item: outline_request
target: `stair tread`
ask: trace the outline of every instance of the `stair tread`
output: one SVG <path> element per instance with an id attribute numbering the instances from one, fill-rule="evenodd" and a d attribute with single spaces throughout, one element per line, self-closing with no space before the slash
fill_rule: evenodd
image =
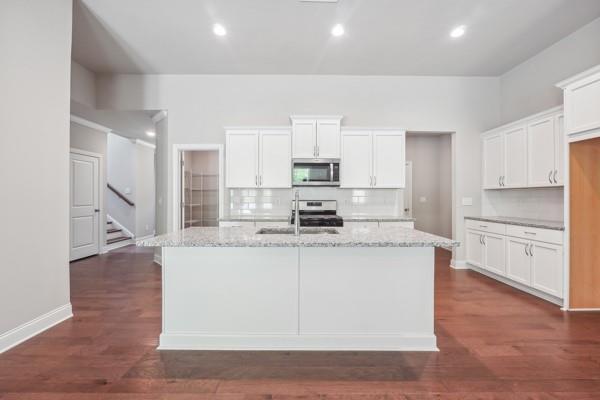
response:
<path id="1" fill-rule="evenodd" d="M 109 239 L 107 239 L 107 244 L 111 244 L 122 241 L 129 240 L 131 239 L 131 237 L 125 236 L 120 236 L 120 237 Z"/>
<path id="2" fill-rule="evenodd" d="M 109 228 L 108 230 L 107 228 L 107 233 L 113 233 L 120 232 L 123 230 L 121 229 L 113 228 Z"/>

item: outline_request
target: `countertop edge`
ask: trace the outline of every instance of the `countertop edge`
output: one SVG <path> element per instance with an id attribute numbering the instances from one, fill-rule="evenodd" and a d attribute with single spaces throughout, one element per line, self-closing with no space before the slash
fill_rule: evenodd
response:
<path id="1" fill-rule="evenodd" d="M 561 227 L 554 226 L 546 224 L 543 222 L 535 222 L 515 221 L 511 221 L 507 220 L 502 217 L 485 217 L 469 216 L 465 216 L 464 219 L 468 220 L 472 220 L 488 222 L 498 223 L 502 224 L 520 226 L 536 228 L 552 230 L 560 231 L 564 231 L 565 229 L 564 225 Z"/>

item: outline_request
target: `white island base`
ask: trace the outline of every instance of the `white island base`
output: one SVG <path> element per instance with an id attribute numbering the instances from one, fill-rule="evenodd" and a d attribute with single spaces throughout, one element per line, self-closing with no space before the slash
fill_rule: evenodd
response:
<path id="1" fill-rule="evenodd" d="M 434 247 L 163 247 L 163 323 L 159 349 L 220 350 L 355 350 L 392 351 L 437 351 L 434 329 Z"/>

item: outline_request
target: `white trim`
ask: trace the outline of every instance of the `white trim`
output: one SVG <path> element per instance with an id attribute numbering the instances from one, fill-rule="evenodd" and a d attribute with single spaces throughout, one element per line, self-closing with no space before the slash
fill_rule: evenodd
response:
<path id="1" fill-rule="evenodd" d="M 70 121 L 89 128 L 101 131 L 107 133 L 107 134 L 112 132 L 112 129 L 96 123 L 77 116 L 72 114 L 70 116 Z"/>
<path id="2" fill-rule="evenodd" d="M 148 147 L 154 150 L 156 149 L 156 145 L 146 141 L 140 139 L 136 139 L 134 140 L 135 144 L 137 144 Z"/>
<path id="3" fill-rule="evenodd" d="M 107 221 L 106 214 L 104 211 L 104 202 L 106 195 L 106 180 L 104 172 L 105 168 L 104 163 L 104 157 L 102 154 L 79 149 L 77 148 L 70 148 L 70 153 L 78 154 L 98 158 L 99 160 L 99 186 L 98 190 L 99 196 L 99 218 L 98 235 L 99 241 L 97 254 L 103 253 L 103 247 L 106 242 L 106 225 Z M 75 261 L 74 259 L 69 261 Z"/>
<path id="4" fill-rule="evenodd" d="M 102 253 L 100 254 L 104 254 L 117 249 L 127 246 L 136 244 L 135 239 L 127 239 L 129 240 L 125 240 L 106 245 L 102 248 Z"/>
<path id="5" fill-rule="evenodd" d="M 543 292 L 531 287 L 522 284 L 505 277 L 496 274 L 476 266 L 468 263 L 469 268 L 474 271 L 491 278 L 501 282 L 507 285 L 552 303 L 562 307 L 563 305 L 563 299 L 561 299 Z"/>
<path id="6" fill-rule="evenodd" d="M 450 267 L 456 270 L 463 270 L 470 269 L 465 260 L 459 260 L 451 259 L 450 262 Z"/>
<path id="7" fill-rule="evenodd" d="M 219 219 L 223 218 L 224 202 L 224 144 L 173 144 L 172 160 L 173 172 L 172 170 L 173 184 L 173 189 L 172 198 L 173 202 L 172 211 L 173 220 L 172 221 L 174 232 L 179 224 L 180 202 L 181 185 L 180 169 L 180 153 L 184 151 L 218 151 L 219 165 Z"/>
<path id="8" fill-rule="evenodd" d="M 130 238 L 135 239 L 135 235 L 130 231 L 122 224 L 120 223 L 114 218 L 111 215 L 107 214 L 107 222 L 111 222 L 115 225 L 130 237 Z M 105 225 L 105 229 L 106 231 L 106 227 Z"/>
<path id="9" fill-rule="evenodd" d="M 4 333 L 0 335 L 0 353 L 2 353 L 40 333 L 73 316 L 71 303 L 67 303 L 36 318 Z"/>
<path id="10" fill-rule="evenodd" d="M 570 143 L 586 140 L 593 139 L 600 137 L 600 129 L 592 129 L 567 135 L 568 141 Z"/>
<path id="11" fill-rule="evenodd" d="M 598 65 L 591 68 L 571 77 L 559 82 L 555 84 L 555 86 L 564 90 L 566 87 L 582 79 L 586 78 L 599 72 L 600 72 L 600 65 Z"/>
<path id="12" fill-rule="evenodd" d="M 162 120 L 168 116 L 168 112 L 166 110 L 162 110 L 160 111 L 159 111 L 151 117 L 152 120 L 155 124 Z"/>
<path id="13" fill-rule="evenodd" d="M 291 334 L 258 334 L 236 335 L 211 335 L 198 332 L 174 332 L 160 335 L 158 350 L 283 350 L 306 351 L 423 351 L 433 352 L 439 351 L 436 345 L 436 336 L 372 335 L 320 334 L 299 336 Z"/>
<path id="14" fill-rule="evenodd" d="M 600 312 L 600 308 L 572 308 L 568 309 L 565 309 L 565 311 L 574 312 Z"/>
<path id="15" fill-rule="evenodd" d="M 345 131 L 389 131 L 404 131 L 406 135 L 408 131 L 406 128 L 397 127 L 383 126 L 385 127 L 367 126 L 341 126 L 340 129 L 342 132 Z M 446 132 L 447 134 L 451 134 L 453 132 Z"/>
<path id="16" fill-rule="evenodd" d="M 291 121 L 298 119 L 298 120 L 311 119 L 321 120 L 330 119 L 340 120 L 340 121 L 345 117 L 342 115 L 290 115 L 290 117 L 289 117 Z"/>
<path id="17" fill-rule="evenodd" d="M 135 239 L 137 241 L 139 241 L 149 239 L 155 237 L 155 234 L 148 234 L 150 235 L 143 236 L 138 238 L 137 236 Z"/>
<path id="18" fill-rule="evenodd" d="M 289 125 L 275 126 L 256 126 L 247 125 L 243 126 L 225 126 L 224 129 L 225 134 L 227 130 L 291 130 L 293 126 Z"/>

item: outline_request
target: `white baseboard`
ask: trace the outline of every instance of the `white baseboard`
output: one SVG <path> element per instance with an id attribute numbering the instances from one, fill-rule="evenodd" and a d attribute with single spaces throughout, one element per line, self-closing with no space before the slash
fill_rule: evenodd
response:
<path id="1" fill-rule="evenodd" d="M 493 273 L 473 265 L 468 264 L 469 268 L 474 271 L 478 272 L 493 279 L 497 280 L 510 286 L 537 297 L 562 307 L 563 303 L 563 300 L 557 297 L 548 294 L 538 290 L 514 281 L 510 279 Z"/>
<path id="2" fill-rule="evenodd" d="M 154 255 L 154 259 L 153 261 L 159 265 L 162 266 L 162 254 L 158 252 L 155 251 Z M 161 249 L 160 251 L 162 251 Z"/>
<path id="3" fill-rule="evenodd" d="M 466 262 L 465 260 L 459 260 L 451 259 L 450 263 L 450 267 L 454 269 L 459 270 L 469 269 L 469 267 Z"/>
<path id="4" fill-rule="evenodd" d="M 565 311 L 574 312 L 599 312 L 600 310 L 600 308 L 567 308 L 569 309 L 565 309 Z"/>
<path id="5" fill-rule="evenodd" d="M 435 335 L 418 336 L 386 335 L 346 335 L 342 334 L 320 335 L 273 334 L 265 335 L 252 334 L 242 335 L 210 335 L 192 332 L 187 333 L 169 333 L 160 335 L 159 350 L 279 350 L 302 351 L 321 351 L 325 350 L 338 351 L 427 351 L 431 352 L 438 351 Z"/>
<path id="6" fill-rule="evenodd" d="M 132 244 L 136 244 L 134 239 L 128 239 L 130 240 L 125 240 L 107 245 L 102 248 L 102 250 L 101 254 L 107 253 L 107 252 L 127 246 Z"/>
<path id="7" fill-rule="evenodd" d="M 152 234 L 148 235 L 140 237 L 136 237 L 135 240 L 137 241 L 149 239 L 154 237 L 155 235 L 156 234 Z"/>
<path id="8" fill-rule="evenodd" d="M 17 327 L 0 335 L 0 353 L 4 352 L 34 336 L 73 316 L 71 303 L 68 303 Z"/>

